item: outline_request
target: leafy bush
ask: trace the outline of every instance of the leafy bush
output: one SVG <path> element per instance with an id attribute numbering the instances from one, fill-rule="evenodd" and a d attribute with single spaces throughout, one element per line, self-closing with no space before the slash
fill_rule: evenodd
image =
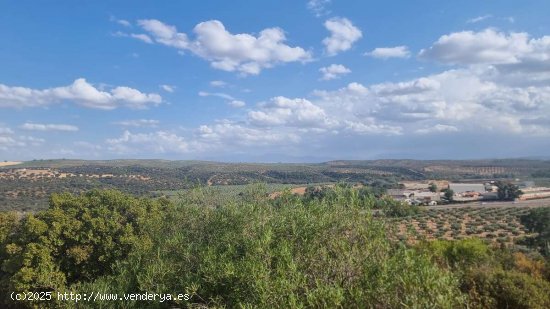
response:
<path id="1" fill-rule="evenodd" d="M 4 235 L 0 259 L 2 263 L 0 274 L 0 291 L 4 296 L 9 292 L 62 291 L 72 283 L 94 280 L 102 276 L 111 274 L 116 263 L 126 258 L 130 252 L 152 248 L 151 234 L 157 233 L 162 223 L 162 215 L 169 205 L 167 201 L 134 198 L 116 191 L 92 191 L 84 195 L 76 196 L 69 194 L 53 194 L 50 200 L 50 208 L 35 215 L 31 214 L 22 219 L 9 235 Z"/>

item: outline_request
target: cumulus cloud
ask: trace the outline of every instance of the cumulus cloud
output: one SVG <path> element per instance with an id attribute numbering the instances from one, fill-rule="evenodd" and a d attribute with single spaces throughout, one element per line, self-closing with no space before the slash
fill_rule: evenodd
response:
<path id="1" fill-rule="evenodd" d="M 332 64 L 331 66 L 325 67 L 320 68 L 319 71 L 324 75 L 320 78 L 323 80 L 330 80 L 339 78 L 343 75 L 345 75 L 351 73 L 351 70 L 344 66 L 339 64 Z"/>
<path id="2" fill-rule="evenodd" d="M 386 47 L 376 48 L 373 50 L 364 54 L 367 56 L 370 56 L 376 58 L 382 59 L 395 58 L 409 58 L 410 56 L 410 52 L 407 46 L 398 46 L 394 47 Z"/>
<path id="3" fill-rule="evenodd" d="M 21 129 L 32 131 L 58 131 L 75 132 L 80 130 L 77 126 L 65 124 L 50 124 L 30 123 L 23 123 L 25 124 L 21 125 Z"/>
<path id="4" fill-rule="evenodd" d="M 497 79 L 481 70 L 461 69 L 448 71 L 408 81 L 396 83 L 385 83 L 366 86 L 356 83 L 351 83 L 347 86 L 334 91 L 317 91 L 313 94 L 319 98 L 312 101 L 325 110 L 327 114 L 338 119 L 344 119 L 353 123 L 348 127 L 356 129 L 363 127 L 352 124 L 363 119 L 371 119 L 382 128 L 395 127 L 394 134 L 399 132 L 398 127 L 403 127 L 402 132 L 414 132 L 418 134 L 459 132 L 464 131 L 472 132 L 477 131 L 500 133 L 518 133 L 536 135 L 550 135 L 548 128 L 533 120 L 535 115 L 543 115 L 550 114 L 550 86 L 543 85 L 518 87 L 500 83 Z"/>
<path id="5" fill-rule="evenodd" d="M 118 154 L 153 153 L 157 154 L 176 153 L 174 154 L 187 153 L 189 150 L 189 146 L 184 138 L 173 133 L 163 131 L 159 131 L 147 133 L 132 133 L 126 129 L 120 137 L 105 140 L 109 150 Z"/>
<path id="6" fill-rule="evenodd" d="M 185 33 L 178 32 L 177 28 L 154 19 L 139 20 L 138 23 L 153 39 L 157 43 L 175 48 L 181 51 L 188 51 L 210 62 L 211 66 L 216 69 L 233 72 L 237 72 L 247 75 L 255 75 L 260 73 L 262 69 L 269 68 L 281 63 L 310 60 L 311 56 L 309 52 L 300 47 L 292 47 L 285 44 L 286 36 L 281 28 L 268 28 L 263 30 L 256 36 L 247 33 L 235 34 L 230 33 L 220 21 L 214 20 L 199 23 L 194 27 L 195 40 L 190 39 Z"/>
<path id="7" fill-rule="evenodd" d="M 330 36 L 325 38 L 322 42 L 325 46 L 326 53 L 331 56 L 350 49 L 354 43 L 362 37 L 362 32 L 358 28 L 353 25 L 351 21 L 346 18 L 335 17 L 327 20 L 324 24 L 325 28 L 330 32 Z"/>
<path id="8" fill-rule="evenodd" d="M 160 104 L 163 101 L 160 95 L 153 93 L 147 94 L 133 88 L 122 86 L 116 87 L 106 91 L 100 90 L 89 83 L 83 78 L 79 78 L 70 85 L 61 87 L 42 89 L 35 89 L 23 87 L 11 87 L 6 85 L 0 84 L 0 107 L 9 108 L 41 107 L 63 102 L 72 102 L 78 105 L 89 108 L 107 110 L 111 110 L 120 107 L 126 107 L 134 109 L 142 109 Z"/>
<path id="9" fill-rule="evenodd" d="M 323 109 L 316 105 L 306 99 L 297 98 L 293 99 L 280 96 L 272 98 L 270 101 L 260 104 L 260 109 L 251 111 L 247 114 L 251 123 L 258 126 L 286 126 L 299 127 L 322 128 L 329 128 L 337 125 L 337 122 L 329 118 Z"/>
<path id="10" fill-rule="evenodd" d="M 113 124 L 125 127 L 155 127 L 160 123 L 158 120 L 148 119 L 137 119 L 133 120 L 125 120 L 121 121 L 113 122 Z"/>
<path id="11" fill-rule="evenodd" d="M 550 36 L 544 36 L 538 39 L 530 39 L 528 33 L 519 33 L 515 32 L 507 33 L 499 32 L 494 29 L 487 29 L 479 32 L 467 31 L 457 32 L 441 36 L 430 48 L 421 50 L 419 56 L 426 59 L 435 60 L 443 63 L 452 64 L 468 65 L 483 64 L 513 64 L 534 62 L 542 64 L 547 63 L 550 58 Z"/>
<path id="12" fill-rule="evenodd" d="M 385 83 L 373 85 L 371 89 L 375 93 L 380 96 L 404 95 L 409 94 L 420 93 L 439 89 L 440 83 L 436 80 L 429 78 L 419 78 L 414 80 L 405 82 L 391 83 Z"/>

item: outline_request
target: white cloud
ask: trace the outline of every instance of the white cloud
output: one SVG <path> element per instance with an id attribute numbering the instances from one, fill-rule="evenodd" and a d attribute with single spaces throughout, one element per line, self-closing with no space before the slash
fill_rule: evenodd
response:
<path id="1" fill-rule="evenodd" d="M 165 24 L 158 20 L 141 20 L 137 23 L 154 38 L 155 42 L 184 51 L 188 51 L 210 62 L 211 66 L 216 69 L 232 72 L 236 71 L 245 75 L 255 75 L 260 73 L 262 69 L 269 68 L 281 63 L 301 61 L 306 61 L 311 58 L 311 54 L 300 47 L 292 47 L 285 44 L 286 38 L 284 32 L 279 28 L 268 28 L 261 31 L 257 37 L 247 33 L 237 34 L 232 34 L 228 32 L 220 21 L 212 20 L 197 24 L 193 31 L 196 36 L 196 40 L 190 40 L 186 34 L 178 32 L 176 27 Z"/>
<path id="2" fill-rule="evenodd" d="M 544 36 L 538 39 L 530 39 L 528 33 L 521 33 L 513 32 L 508 34 L 491 29 L 487 29 L 480 32 L 466 31 L 453 33 L 441 36 L 430 48 L 422 50 L 418 56 L 427 59 L 435 60 L 443 63 L 468 65 L 483 64 L 493 64 L 497 65 L 507 64 L 530 63 L 534 62 L 542 64 L 546 63 L 546 67 L 549 67 L 547 63 L 550 58 L 550 36 Z"/>
<path id="3" fill-rule="evenodd" d="M 273 131 L 267 128 L 252 128 L 239 124 L 227 121 L 211 125 L 201 125 L 197 131 L 197 134 L 200 141 L 205 144 L 204 147 L 208 147 L 224 145 L 259 146 L 273 146 L 281 144 L 296 143 L 300 141 L 300 136 L 292 132 Z"/>
<path id="4" fill-rule="evenodd" d="M 153 44 L 153 41 L 148 35 L 144 34 L 136 34 L 132 33 L 128 35 L 131 37 L 137 39 L 149 44 Z"/>
<path id="5" fill-rule="evenodd" d="M 301 98 L 291 99 L 280 96 L 272 98 L 269 102 L 260 104 L 260 108 L 249 112 L 248 116 L 251 123 L 258 126 L 282 126 L 299 127 L 322 128 L 328 128 L 336 126 L 337 122 L 329 118 L 323 109 L 309 101 Z"/>
<path id="6" fill-rule="evenodd" d="M 23 123 L 25 124 L 21 125 L 21 129 L 32 131 L 58 131 L 75 132 L 80 130 L 77 126 L 65 124 L 50 124 L 30 123 Z"/>
<path id="7" fill-rule="evenodd" d="M 0 127 L 0 150 L 9 152 L 13 154 L 13 150 L 17 148 L 18 149 L 24 149 L 32 146 L 34 147 L 42 145 L 46 141 L 41 138 L 37 138 L 30 136 L 20 135 L 16 135 L 13 130 L 7 127 Z"/>
<path id="8" fill-rule="evenodd" d="M 346 129 L 359 134 L 365 134 L 372 135 L 370 134 L 379 135 L 402 135 L 402 128 L 399 126 L 394 126 L 381 124 L 377 124 L 373 118 L 368 118 L 364 121 L 360 122 L 349 121 L 345 121 Z"/>
<path id="9" fill-rule="evenodd" d="M 392 83 L 388 83 L 378 84 L 371 86 L 371 90 L 375 93 L 380 96 L 402 95 L 418 93 L 440 89 L 439 88 L 440 85 L 438 81 L 433 79 L 427 78 L 419 78 L 414 80 L 405 82 Z"/>
<path id="10" fill-rule="evenodd" d="M 227 84 L 227 83 L 223 81 L 217 80 L 213 80 L 215 81 L 211 81 L 210 84 L 213 87 L 218 87 L 222 88 L 228 85 Z"/>
<path id="11" fill-rule="evenodd" d="M 327 5 L 330 4 L 331 0 L 309 0 L 307 3 L 307 7 L 310 11 L 314 13 L 316 17 L 320 17 L 330 13 L 326 8 Z"/>
<path id="12" fill-rule="evenodd" d="M 426 128 L 422 128 L 415 131 L 415 133 L 420 134 L 443 133 L 450 132 L 457 132 L 460 130 L 456 127 L 451 125 L 438 124 L 434 125 L 434 126 Z"/>
<path id="13" fill-rule="evenodd" d="M 163 84 L 163 85 L 158 86 L 160 87 L 160 88 L 167 92 L 173 93 L 174 92 L 176 87 L 175 86 Z"/>
<path id="14" fill-rule="evenodd" d="M 131 23 L 129 21 L 122 19 L 118 20 L 117 19 L 117 23 L 126 27 L 130 27 L 131 25 Z"/>
<path id="15" fill-rule="evenodd" d="M 158 120 L 148 119 L 136 119 L 134 120 L 128 120 L 113 122 L 113 124 L 126 127 L 155 127 L 160 123 Z"/>
<path id="16" fill-rule="evenodd" d="M 467 23 L 478 23 L 482 21 L 486 20 L 492 17 L 493 16 L 489 14 L 487 15 L 480 16 L 467 20 Z"/>
<path id="17" fill-rule="evenodd" d="M 345 75 L 351 73 L 351 70 L 344 66 L 339 64 L 332 64 L 331 66 L 325 67 L 320 68 L 319 70 L 323 75 L 321 79 L 324 80 L 330 80 L 339 78 L 343 75 Z"/>
<path id="18" fill-rule="evenodd" d="M 330 36 L 323 39 L 323 44 L 325 45 L 325 49 L 328 55 L 335 55 L 343 51 L 349 50 L 352 47 L 353 43 L 360 39 L 362 36 L 362 32 L 351 23 L 351 21 L 346 18 L 335 17 L 327 20 L 324 24 L 325 28 L 330 32 Z"/>
<path id="19" fill-rule="evenodd" d="M 112 16 L 110 16 L 109 20 L 112 22 L 118 23 L 118 24 L 123 26 L 126 27 L 130 27 L 132 26 L 130 22 L 124 19 L 117 19 L 116 17 Z"/>
<path id="20" fill-rule="evenodd" d="M 46 106 L 63 102 L 73 102 L 81 106 L 95 109 L 110 110 L 120 107 L 126 107 L 134 109 L 142 109 L 160 104 L 163 101 L 160 95 L 153 93 L 148 94 L 132 88 L 121 86 L 113 88 L 107 91 L 100 90 L 89 83 L 83 78 L 79 78 L 70 85 L 61 87 L 42 89 L 42 90 L 23 87 L 12 87 L 0 84 L 0 108 L 13 108 L 36 107 Z"/>
<path id="21" fill-rule="evenodd" d="M 376 84 L 369 86 L 354 83 L 335 91 L 315 91 L 314 95 L 319 98 L 312 101 L 325 110 L 327 114 L 343 123 L 348 123 L 349 129 L 358 132 L 364 127 L 354 124 L 363 122 L 372 125 L 365 128 L 375 132 L 377 128 L 398 134 L 400 126 L 403 132 L 414 132 L 418 134 L 461 132 L 483 132 L 523 134 L 529 134 L 533 136 L 550 135 L 550 125 L 544 126 L 534 115 L 550 115 L 550 86 L 543 85 L 516 86 L 503 83 L 499 79 L 483 70 L 469 69 L 451 70 L 405 82 Z M 389 130 L 392 126 L 396 130 Z"/>
<path id="22" fill-rule="evenodd" d="M 213 93 L 202 91 L 201 90 L 198 94 L 199 96 L 204 97 L 209 97 L 213 96 L 214 97 L 218 97 L 223 99 L 232 101 L 236 99 L 230 95 L 223 93 Z"/>
<path id="23" fill-rule="evenodd" d="M 120 31 L 115 31 L 117 32 L 112 33 L 112 36 L 117 37 L 130 37 L 139 40 L 148 44 L 152 44 L 154 43 L 150 36 L 146 35 L 148 34 L 139 33 L 141 34 L 133 33 L 128 33 Z"/>
<path id="24" fill-rule="evenodd" d="M 239 108 L 246 106 L 246 103 L 243 101 L 237 100 L 233 100 L 227 103 L 232 107 Z"/>
<path id="25" fill-rule="evenodd" d="M 10 128 L 6 127 L 0 127 L 0 135 L 7 135 L 15 133 Z"/>
<path id="26" fill-rule="evenodd" d="M 410 52 L 407 46 L 398 46 L 394 47 L 386 47 L 376 48 L 370 52 L 365 53 L 366 56 L 370 56 L 376 58 L 382 59 L 395 58 L 409 58 L 410 56 Z"/>
<path id="27" fill-rule="evenodd" d="M 243 107 L 247 104 L 243 101 L 239 100 L 228 94 L 224 93 L 213 93 L 202 91 L 201 91 L 197 94 L 202 97 L 218 97 L 224 99 L 229 106 L 237 108 Z"/>
<path id="28" fill-rule="evenodd" d="M 107 139 L 106 141 L 109 150 L 119 154 L 152 153 L 156 154 L 175 153 L 187 153 L 189 150 L 189 146 L 184 138 L 173 133 L 163 131 L 159 131 L 148 133 L 132 133 L 126 129 L 119 138 Z"/>

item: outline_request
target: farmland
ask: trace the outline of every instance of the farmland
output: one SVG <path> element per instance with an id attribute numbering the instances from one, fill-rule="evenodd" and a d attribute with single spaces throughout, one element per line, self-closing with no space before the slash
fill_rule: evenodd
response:
<path id="1" fill-rule="evenodd" d="M 524 226 L 520 222 L 519 218 L 530 210 L 524 207 L 494 208 L 490 207 L 484 208 L 480 207 L 476 208 L 468 207 L 463 208 L 437 209 L 426 210 L 414 215 L 393 220 L 391 224 L 395 229 L 400 240 L 418 240 L 423 239 L 432 240 L 436 239 L 453 240 L 462 239 L 470 237 L 477 237 L 501 244 L 511 244 L 516 240 L 525 236 L 528 232 Z"/>
<path id="2" fill-rule="evenodd" d="M 226 163 L 202 161 L 134 160 L 107 160 L 97 161 L 75 160 L 36 160 L 8 166 L 0 167 L 0 209 L 26 211 L 44 209 L 47 205 L 47 197 L 54 192 L 66 192 L 78 193 L 93 189 L 115 189 L 141 196 L 153 196 L 159 192 L 169 192 L 189 189 L 198 185 L 217 186 L 228 186 L 222 190 L 233 191 L 240 190 L 235 186 L 261 182 L 270 185 L 305 186 L 309 184 L 342 182 L 351 183 L 359 183 L 387 188 L 396 188 L 399 182 L 408 181 L 424 181 L 430 179 L 477 181 L 481 179 L 533 179 L 539 185 L 547 185 L 550 181 L 550 161 L 538 160 L 509 159 L 505 160 L 437 161 L 402 160 L 343 161 L 332 161 L 321 163 L 300 164 L 280 163 Z"/>

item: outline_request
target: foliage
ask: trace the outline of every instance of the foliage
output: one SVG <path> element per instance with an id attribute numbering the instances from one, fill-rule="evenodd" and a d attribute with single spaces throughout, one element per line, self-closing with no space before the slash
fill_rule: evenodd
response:
<path id="1" fill-rule="evenodd" d="M 288 203 L 276 203 L 276 207 L 242 201 L 215 208 L 182 204 L 156 240 L 157 244 L 154 249 L 137 252 L 117 269 L 117 275 L 103 278 L 93 283 L 80 286 L 92 290 L 102 286 L 116 286 L 125 291 L 185 291 L 192 294 L 194 303 L 211 307 L 271 308 L 330 307 L 393 308 L 404 305 L 414 308 L 438 307 L 449 308 L 459 305 L 463 297 L 458 291 L 456 279 L 430 262 L 428 257 L 413 250 L 393 245 L 387 238 L 383 222 L 372 218 L 362 207 L 357 191 L 340 186 L 322 199 L 299 199 L 283 194 Z"/>
<path id="2" fill-rule="evenodd" d="M 489 308 L 515 308 L 519 309 L 538 308 L 550 308 L 550 283 L 542 279 L 530 276 L 527 274 L 516 271 L 507 271 L 500 269 L 491 269 L 489 270 L 479 269 L 469 273 L 469 277 L 465 278 L 464 288 L 469 291 L 472 307 Z"/>
<path id="3" fill-rule="evenodd" d="M 437 240 L 429 242 L 422 243 L 418 248 L 433 256 L 436 261 L 449 267 L 456 268 L 460 267 L 464 268 L 468 268 L 484 263 L 489 259 L 490 249 L 483 241 L 477 238 L 471 238 L 458 241 Z"/>
<path id="4" fill-rule="evenodd" d="M 92 191 L 84 195 L 76 196 L 67 193 L 51 195 L 50 208 L 44 211 L 24 217 L 2 243 L 0 281 L 0 291 L 7 296 L 7 291 L 18 292 L 61 291 L 73 283 L 93 280 L 111 273 L 116 262 L 126 258 L 131 251 L 152 248 L 151 234 L 158 232 L 163 214 L 170 205 L 164 200 L 139 199 L 114 191 Z"/>
<path id="5" fill-rule="evenodd" d="M 537 233 L 538 235 L 532 239 L 530 245 L 535 247 L 541 251 L 545 256 L 550 256 L 550 207 L 548 208 L 539 208 L 533 209 L 527 214 L 521 217 L 521 221 L 527 228 L 533 232 Z"/>
<path id="6" fill-rule="evenodd" d="M 501 200 L 513 200 L 521 196 L 523 193 L 519 188 L 517 185 L 511 183 L 511 182 L 498 181 L 494 184 L 498 187 L 497 195 L 498 193 L 498 198 Z"/>
<path id="7" fill-rule="evenodd" d="M 473 308 L 548 308 L 550 304 L 550 282 L 540 276 L 545 270 L 544 263 L 540 260 L 536 260 L 521 253 L 515 253 L 505 250 L 493 249 L 479 239 L 466 239 L 455 241 L 436 241 L 421 244 L 418 249 L 431 255 L 433 259 L 441 265 L 452 268 L 455 273 L 460 275 L 461 287 L 464 293 L 468 294 L 469 306 Z"/>
<path id="8" fill-rule="evenodd" d="M 449 201 L 452 201 L 454 196 L 454 191 L 451 189 L 447 188 L 441 191 L 444 192 L 444 198 Z"/>
<path id="9" fill-rule="evenodd" d="M 395 222 L 413 218 L 433 234 L 455 225 L 454 234 L 462 225 L 469 226 L 463 219 L 465 214 L 495 225 L 494 235 L 501 236 L 505 218 L 520 215 L 522 209 L 445 209 L 449 218 L 446 222 L 440 217 L 442 210 L 430 210 L 420 213 L 419 209 L 385 198 L 378 198 L 370 187 L 356 188 L 343 183 L 330 187 L 314 187 L 303 197 L 291 193 L 289 187 L 273 199 L 268 196 L 269 189 L 264 183 L 243 188 L 230 198 L 213 188 L 199 186 L 182 192 L 176 204 L 165 199 L 136 198 L 116 191 L 92 191 L 83 195 L 61 194 L 52 196 L 47 210 L 27 215 L 20 219 L 13 213 L 0 213 L 0 292 L 5 296 L 7 291 L 41 291 L 119 293 L 189 293 L 191 301 L 170 301 L 162 303 L 153 301 L 87 302 L 81 306 L 96 308 L 169 308 L 173 307 L 246 308 L 461 308 L 548 308 L 550 295 L 549 266 L 539 254 L 494 247 L 479 239 L 421 241 L 407 244 L 407 236 L 395 237 L 392 231 Z M 0 303 L 0 306 L 69 307 L 67 303 Z M 548 226 L 536 220 L 538 213 L 527 217 L 533 230 Z"/>

